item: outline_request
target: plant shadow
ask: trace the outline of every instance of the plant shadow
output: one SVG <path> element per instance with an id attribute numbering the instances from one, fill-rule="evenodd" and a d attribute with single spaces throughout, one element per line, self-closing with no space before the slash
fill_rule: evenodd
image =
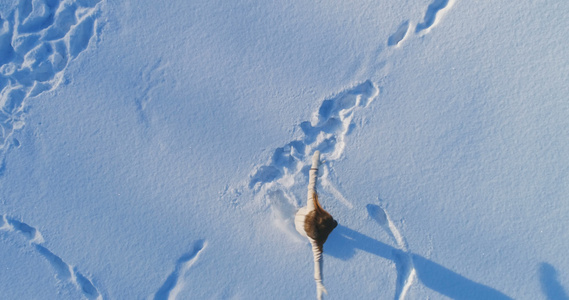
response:
<path id="1" fill-rule="evenodd" d="M 553 266 L 548 263 L 542 263 L 539 270 L 540 276 L 540 280 L 542 292 L 545 294 L 547 299 L 569 300 L 569 296 L 562 286 L 558 280 L 557 276 L 557 272 Z"/>
<path id="2" fill-rule="evenodd" d="M 413 265 L 419 280 L 427 287 L 450 298 L 463 300 L 478 299 L 512 299 L 512 298 L 495 289 L 473 281 L 447 268 L 420 255 L 412 253 L 408 253 L 367 236 L 344 226 L 338 225 L 336 229 L 330 235 L 325 246 L 324 253 L 343 260 L 348 260 L 355 255 L 356 250 L 361 250 L 392 261 L 398 266 L 405 263 L 402 258 L 411 256 Z"/>

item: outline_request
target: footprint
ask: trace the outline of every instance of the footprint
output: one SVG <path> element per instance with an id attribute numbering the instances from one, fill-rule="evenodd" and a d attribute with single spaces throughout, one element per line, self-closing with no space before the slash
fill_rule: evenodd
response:
<path id="1" fill-rule="evenodd" d="M 102 297 L 91 281 L 82 274 L 79 272 L 75 270 L 76 282 L 78 286 L 84 295 L 89 299 L 102 299 Z"/>
<path id="2" fill-rule="evenodd" d="M 0 14 L 0 67 L 9 62 L 13 59 L 14 50 L 11 44 L 13 37 L 13 23 L 6 19 L 3 19 Z"/>
<path id="3" fill-rule="evenodd" d="M 153 93 L 156 88 L 160 85 L 165 83 L 165 72 L 167 66 L 160 57 L 154 64 L 150 65 L 146 65 L 141 72 L 139 81 L 141 84 L 139 90 L 142 90 L 141 95 L 135 98 L 135 103 L 136 107 L 139 117 L 140 121 L 146 125 L 148 125 L 148 116 L 146 110 L 148 105 L 153 99 Z"/>
<path id="4" fill-rule="evenodd" d="M 14 87 L 8 90 L 6 93 L 2 94 L 3 101 L 3 105 L 2 110 L 9 114 L 14 114 L 22 109 L 22 105 L 26 97 L 27 92 L 27 88 L 22 86 L 17 86 L 19 87 Z M 10 123 L 6 125 L 11 125 Z"/>
<path id="5" fill-rule="evenodd" d="M 366 207 L 369 216 L 373 219 L 382 227 L 388 232 L 391 233 L 391 231 L 388 227 L 387 220 L 387 216 L 385 212 L 382 208 L 377 205 L 373 204 L 368 204 Z M 392 236 L 393 237 L 395 242 L 396 242 L 394 237 Z"/>
<path id="6" fill-rule="evenodd" d="M 434 0 L 428 7 L 426 12 L 424 18 L 423 22 L 418 24 L 416 27 L 416 33 L 420 33 L 420 32 L 425 30 L 429 30 L 438 23 L 438 22 L 450 7 L 454 4 L 454 0 Z"/>
<path id="7" fill-rule="evenodd" d="M 60 39 L 64 37 L 70 30 L 73 25 L 77 23 L 76 11 L 77 11 L 77 3 L 66 3 L 65 1 L 55 14 L 55 21 L 53 25 L 48 28 L 43 36 L 43 40 L 50 41 Z"/>
<path id="8" fill-rule="evenodd" d="M 22 57 L 23 57 L 31 50 L 39 44 L 39 40 L 42 37 L 38 34 L 31 33 L 33 34 L 28 34 L 20 35 L 16 37 L 12 40 L 12 44 L 10 45 L 14 52 L 18 54 Z"/>
<path id="9" fill-rule="evenodd" d="M 3 227 L 5 227 L 11 230 L 18 232 L 22 235 L 28 240 L 33 243 L 40 243 L 44 242 L 42 235 L 35 228 L 28 225 L 22 222 L 4 216 L 4 223 Z"/>
<path id="10" fill-rule="evenodd" d="M 177 295 L 182 289 L 185 283 L 185 275 L 187 272 L 197 260 L 202 251 L 204 250 L 207 245 L 207 241 L 203 240 L 199 240 L 194 243 L 191 251 L 182 255 L 177 262 L 174 270 L 155 294 L 154 297 L 155 300 L 171 300 L 176 299 Z"/>
<path id="11" fill-rule="evenodd" d="M 60 257 L 54 254 L 46 248 L 36 243 L 35 247 L 38 252 L 47 260 L 54 269 L 58 278 L 63 281 L 67 281 L 72 279 L 72 274 L 73 272 L 69 265 L 64 262 Z"/>
<path id="12" fill-rule="evenodd" d="M 67 62 L 69 61 L 68 53 L 67 52 L 67 48 L 64 41 L 56 41 L 58 42 L 51 43 L 53 50 L 54 50 L 52 54 L 49 58 L 49 60 L 53 66 L 53 70 L 56 74 L 56 75 L 62 71 L 67 66 Z"/>
<path id="13" fill-rule="evenodd" d="M 69 36 L 69 52 L 72 58 L 76 57 L 87 48 L 90 40 L 94 34 L 95 17 L 91 16 L 87 16 L 78 24 L 71 29 Z"/>
<path id="14" fill-rule="evenodd" d="M 57 3 L 50 3 L 54 1 L 24 1 L 20 1 L 18 20 L 18 33 L 24 33 L 37 32 L 43 30 L 51 25 L 54 19 L 54 10 L 58 1 L 55 1 Z"/>
<path id="15" fill-rule="evenodd" d="M 3 214 L 2 218 L 3 224 L 0 228 L 3 231 L 14 232 L 18 233 L 28 240 L 39 254 L 51 265 L 55 272 L 58 279 L 64 282 L 69 282 L 74 286 L 88 299 L 102 299 L 102 297 L 98 290 L 89 279 L 82 274 L 75 268 L 73 268 L 60 257 L 44 246 L 43 247 L 44 240 L 39 230 L 23 222 L 10 218 Z"/>
<path id="16" fill-rule="evenodd" d="M 32 12 L 34 7 L 33 8 L 32 0 L 24 0 L 20 1 L 17 8 L 17 12 L 19 13 L 19 17 L 22 21 L 26 19 Z"/>
<path id="17" fill-rule="evenodd" d="M 397 46 L 405 37 L 408 31 L 409 27 L 409 21 L 404 21 L 398 28 L 388 39 L 388 46 Z"/>

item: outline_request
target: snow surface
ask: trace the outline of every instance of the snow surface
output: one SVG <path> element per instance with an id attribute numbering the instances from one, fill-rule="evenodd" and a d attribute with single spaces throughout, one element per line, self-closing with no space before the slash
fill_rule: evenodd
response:
<path id="1" fill-rule="evenodd" d="M 318 189 L 323 206 L 340 222 L 324 246 L 324 282 L 332 299 L 569 299 L 569 203 L 569 33 L 569 1 L 505 1 L 418 0 L 398 1 L 210 1 L 9 0 L 0 2 L 0 299 L 312 299 L 316 295 L 310 246 L 293 228 L 293 213 L 305 203 L 311 153 L 320 149 L 323 159 Z"/>

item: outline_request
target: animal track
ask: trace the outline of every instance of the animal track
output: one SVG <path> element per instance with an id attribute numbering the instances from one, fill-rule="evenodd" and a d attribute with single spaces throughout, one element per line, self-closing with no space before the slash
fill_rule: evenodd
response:
<path id="1" fill-rule="evenodd" d="M 369 204 L 366 206 L 369 216 L 373 219 L 391 236 L 398 247 L 400 251 L 393 251 L 393 259 L 396 265 L 397 273 L 395 300 L 400 300 L 404 299 L 407 292 L 416 276 L 416 272 L 414 267 L 412 255 L 408 248 L 407 243 L 385 210 L 380 206 L 373 204 Z"/>
<path id="2" fill-rule="evenodd" d="M 146 110 L 147 105 L 151 102 L 153 98 L 152 94 L 155 88 L 165 82 L 165 71 L 166 65 L 162 61 L 162 59 L 158 59 L 153 65 L 148 65 L 142 70 L 140 77 L 140 81 L 143 85 L 140 89 L 143 93 L 138 97 L 135 100 L 136 107 L 139 115 L 140 120 L 146 123 L 148 120 Z"/>
<path id="3" fill-rule="evenodd" d="M 38 252 L 49 262 L 56 272 L 57 276 L 60 280 L 67 281 L 72 279 L 72 272 L 73 272 L 72 268 L 59 257 L 46 248 L 36 243 L 35 247 Z"/>
<path id="4" fill-rule="evenodd" d="M 419 34 L 422 32 L 426 33 L 430 31 L 440 20 L 447 11 L 451 8 L 455 1 L 456 0 L 435 0 L 428 6 L 423 18 L 423 22 L 416 25 L 415 29 L 415 33 Z M 398 46 L 408 34 L 409 30 L 410 24 L 409 20 L 405 20 L 407 21 L 402 22 L 394 33 L 391 34 L 387 40 L 388 46 Z"/>
<path id="5" fill-rule="evenodd" d="M 83 51 L 85 50 L 88 45 L 91 38 L 94 34 L 95 17 L 91 16 L 87 16 L 71 30 L 69 35 L 68 46 L 71 57 L 75 58 Z"/>
<path id="6" fill-rule="evenodd" d="M 197 240 L 191 250 L 191 251 L 181 256 L 176 263 L 174 271 L 168 276 L 166 280 L 154 296 L 154 300 L 174 300 L 183 287 L 184 285 L 184 278 L 186 273 L 198 259 L 200 254 L 204 250 L 207 245 L 207 241 L 201 240 Z"/>
<path id="7" fill-rule="evenodd" d="M 326 160 L 337 160 L 342 154 L 345 147 L 345 138 L 354 126 L 353 120 L 355 112 L 362 107 L 366 107 L 379 95 L 379 88 L 369 80 L 328 99 L 324 100 L 318 110 L 313 115 L 311 121 L 302 122 L 299 126 L 303 134 L 301 139 L 292 141 L 284 146 L 275 149 L 269 164 L 257 167 L 250 178 L 249 185 L 251 189 L 276 181 L 286 176 L 291 179 L 301 173 L 308 173 L 307 169 L 311 166 L 304 162 L 305 158 L 311 153 L 317 150 L 321 152 Z"/>
<path id="8" fill-rule="evenodd" d="M 454 4 L 454 0 L 434 0 L 428 7 L 426 12 L 424 18 L 423 22 L 417 25 L 416 29 L 416 33 L 418 33 L 425 30 L 429 30 L 438 23 L 438 22 L 450 7 Z"/>
<path id="9" fill-rule="evenodd" d="M 14 232 L 18 233 L 28 240 L 30 244 L 34 247 L 39 254 L 45 258 L 48 263 L 52 266 L 55 271 L 57 278 L 62 281 L 71 283 L 74 286 L 88 299 L 96 299 L 101 300 L 102 296 L 98 289 L 94 286 L 92 282 L 75 268 L 63 261 L 63 259 L 52 252 L 47 248 L 43 246 L 44 240 L 40 232 L 35 228 L 27 224 L 3 215 L 2 218 L 2 226 L 0 226 L 0 231 Z"/>
<path id="10" fill-rule="evenodd" d="M 24 223 L 20 222 L 16 220 L 6 218 L 6 216 L 4 216 L 4 226 L 2 227 L 6 226 L 6 228 L 11 228 L 17 232 L 18 232 L 28 239 L 30 242 L 35 243 L 42 243 L 45 241 L 44 240 L 40 233 L 34 228 Z"/>
<path id="11" fill-rule="evenodd" d="M 22 128 L 24 124 L 24 109 L 27 99 L 56 88 L 62 80 L 63 74 L 69 62 L 75 58 L 88 47 L 97 27 L 98 5 L 103 0 L 79 0 L 75 1 L 51 0 L 20 0 L 16 8 L 5 16 L 0 16 L 0 163 L 0 175 L 5 163 L 4 158 L 7 152 L 13 143 L 12 136 L 15 130 Z"/>
<path id="12" fill-rule="evenodd" d="M 366 208 L 370 217 L 376 221 L 391 237 L 397 245 L 398 249 L 392 251 L 393 260 L 396 264 L 397 274 L 395 300 L 401 300 L 405 298 L 407 292 L 417 275 L 417 271 L 413 259 L 413 254 L 409 251 L 408 246 L 406 241 L 390 218 L 385 209 L 380 206 L 373 204 L 368 204 Z M 423 22 L 416 25 L 415 33 L 419 34 L 422 32 L 427 33 L 439 22 L 442 17 L 452 6 L 455 0 L 435 0 L 428 6 L 423 19 Z M 410 25 L 410 21 L 406 20 L 400 24 L 396 31 L 390 35 L 387 41 L 388 46 L 398 46 L 408 34 Z"/>
<path id="13" fill-rule="evenodd" d="M 398 28 L 388 39 L 388 46 L 395 46 L 399 44 L 405 37 L 408 31 L 409 27 L 409 21 L 404 21 Z"/>

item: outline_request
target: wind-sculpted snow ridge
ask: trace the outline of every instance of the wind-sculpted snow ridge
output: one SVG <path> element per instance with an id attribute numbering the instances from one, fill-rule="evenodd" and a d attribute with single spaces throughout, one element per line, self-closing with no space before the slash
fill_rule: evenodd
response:
<path id="1" fill-rule="evenodd" d="M 99 291 L 87 277 L 77 270 L 77 268 L 70 265 L 43 245 L 44 239 L 40 232 L 35 228 L 23 222 L 10 218 L 3 214 L 2 219 L 2 226 L 0 226 L 0 231 L 12 232 L 19 234 L 25 238 L 35 249 L 51 266 L 54 269 L 57 279 L 65 283 L 71 283 L 77 290 L 81 292 L 84 297 L 88 299 L 95 299 L 99 300 L 104 299 Z"/>
<path id="2" fill-rule="evenodd" d="M 313 114 L 312 121 L 306 121 L 299 124 L 302 133 L 302 137 L 274 150 L 271 160 L 268 164 L 257 167 L 250 178 L 249 185 L 251 189 L 258 188 L 267 183 L 274 182 L 281 179 L 285 180 L 292 180 L 301 173 L 308 173 L 309 162 L 305 162 L 305 158 L 318 149 L 326 161 L 332 161 L 340 158 L 346 145 L 345 138 L 356 127 L 353 118 L 359 109 L 367 107 L 379 95 L 379 89 L 375 84 L 368 80 L 352 88 L 348 89 L 329 99 L 324 100 L 317 111 Z"/>
<path id="3" fill-rule="evenodd" d="M 169 275 L 163 284 L 154 296 L 154 300 L 174 300 L 185 285 L 185 275 L 187 272 L 197 260 L 202 251 L 204 250 L 207 245 L 207 241 L 199 240 L 194 243 L 191 251 L 188 252 L 181 256 L 176 263 L 174 271 Z"/>
<path id="4" fill-rule="evenodd" d="M 79 0 L 75 1 L 55 0 L 21 0 L 13 11 L 9 12 L 7 16 L 0 16 L 0 176 L 4 168 L 4 161 L 6 153 L 11 146 L 19 146 L 19 141 L 12 137 L 13 133 L 24 126 L 24 114 L 26 101 L 30 98 L 54 89 L 62 82 L 64 73 L 69 63 L 88 47 L 91 40 L 96 33 L 99 4 L 103 0 Z"/>

